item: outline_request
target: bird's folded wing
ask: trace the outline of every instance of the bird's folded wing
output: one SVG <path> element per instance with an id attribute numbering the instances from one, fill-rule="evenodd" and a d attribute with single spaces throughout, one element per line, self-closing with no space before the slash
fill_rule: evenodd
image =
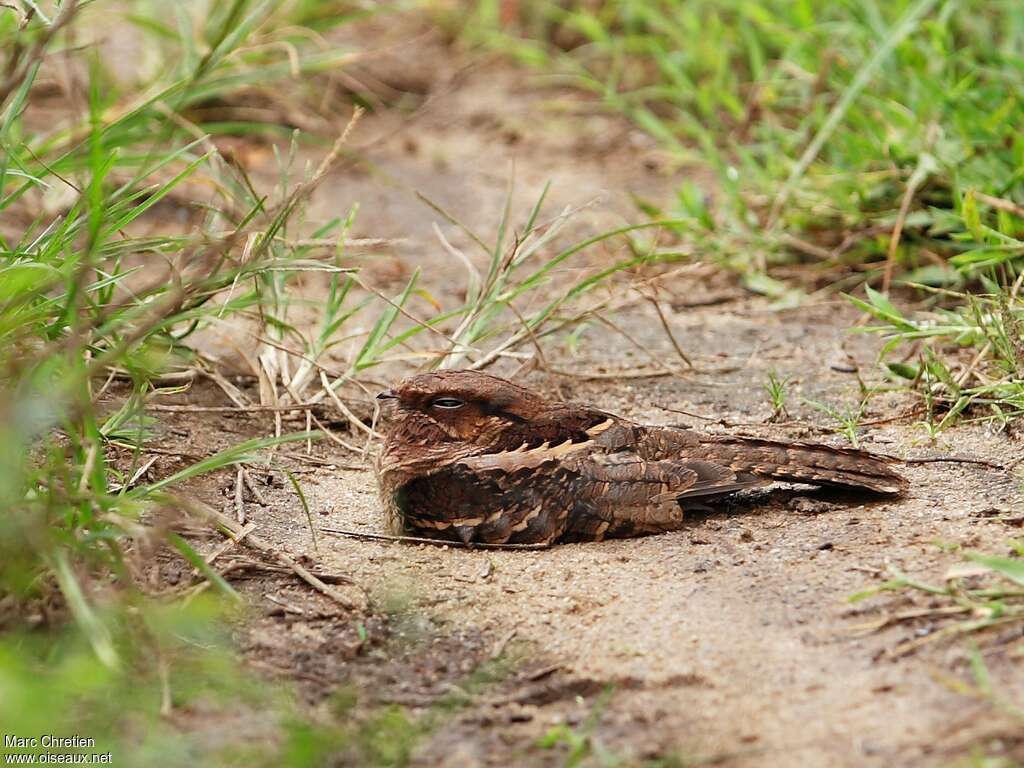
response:
<path id="1" fill-rule="evenodd" d="M 575 474 L 556 461 L 512 467 L 507 461 L 494 461 L 489 457 L 476 457 L 462 460 L 437 473 L 412 481 L 403 492 L 406 524 L 423 535 L 466 542 L 505 543 L 549 543 L 559 540 L 578 504 L 574 490 Z"/>
<path id="2" fill-rule="evenodd" d="M 595 454 L 575 463 L 575 469 L 588 484 L 588 490 L 598 497 L 631 504 L 653 500 L 672 499 L 724 494 L 754 485 L 756 481 L 737 477 L 736 473 L 724 466 L 699 459 L 646 460 L 630 452 L 608 454 Z"/>
<path id="3" fill-rule="evenodd" d="M 471 535 L 478 541 L 521 542 L 562 538 L 594 540 L 610 536 L 624 536 L 679 528 L 684 513 L 679 501 L 719 496 L 762 483 L 758 478 L 739 476 L 727 467 L 697 459 L 646 460 L 629 451 L 603 453 L 592 443 L 564 443 L 466 458 L 453 465 L 445 480 L 449 491 L 460 489 L 448 503 L 449 523 L 464 538 Z"/>
<path id="4" fill-rule="evenodd" d="M 687 500 L 702 499 L 723 495 L 759 484 L 759 479 L 738 476 L 728 468 L 701 460 L 645 460 L 629 452 L 591 456 L 577 464 L 579 498 L 589 504 L 590 516 L 574 521 L 569 538 L 602 538 L 606 536 L 629 536 L 677 529 L 681 525 Z"/>

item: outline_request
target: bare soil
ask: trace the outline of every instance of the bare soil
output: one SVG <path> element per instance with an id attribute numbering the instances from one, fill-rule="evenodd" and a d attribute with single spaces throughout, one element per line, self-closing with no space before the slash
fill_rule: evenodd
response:
<path id="1" fill-rule="evenodd" d="M 358 689 L 361 704 L 396 703 L 422 714 L 455 697 L 460 703 L 416 746 L 414 765 L 563 765 L 568 746 L 538 742 L 560 724 L 589 737 L 592 764 L 611 754 L 631 765 L 661 758 L 733 766 L 856 766 L 945 765 L 996 735 L 1007 752 L 1022 750 L 987 704 L 956 693 L 948 680 L 968 678 L 965 644 L 935 642 L 901 655 L 902 643 L 926 637 L 944 624 L 933 617 L 868 632 L 864 623 L 928 601 L 894 593 L 854 606 L 846 598 L 887 579 L 891 567 L 933 583 L 959 558 L 936 542 L 1001 553 L 1017 531 L 998 518 L 1000 510 L 1020 507 L 1019 477 L 984 465 L 931 463 L 905 467 L 913 489 L 904 500 L 880 501 L 786 487 L 739 499 L 733 506 L 691 520 L 683 531 L 644 539 L 564 546 L 537 552 L 476 551 L 321 536 L 315 551 L 303 511 L 288 483 L 272 473 L 262 487 L 267 506 L 246 502 L 258 533 L 323 573 L 344 575 L 343 592 L 370 597 L 366 612 L 346 612 L 298 581 L 261 572 L 237 582 L 263 613 L 239 632 L 243 656 L 255 668 L 298 681 L 311 705 L 345 685 Z M 367 275 L 383 289 L 421 266 L 427 286 L 438 291 L 455 269 L 432 231 L 436 222 L 456 247 L 471 249 L 467 238 L 412 195 L 419 189 L 478 232 L 493 233 L 505 202 L 510 168 L 515 165 L 515 210 L 526 212 L 548 179 L 552 182 L 550 211 L 599 199 L 573 220 L 575 231 L 591 234 L 637 217 L 630 194 L 666 201 L 684 175 L 708 183 L 700 169 L 669 169 L 649 140 L 616 118 L 595 114 L 572 92 L 553 89 L 506 63 L 467 63 L 428 27 L 399 52 L 364 64 L 373 80 L 422 94 L 417 112 L 374 114 L 360 128 L 362 164 L 341 169 L 318 192 L 308 214 L 315 224 L 361 203 L 357 235 L 404 238 L 392 253 L 367 260 Z M 820 300 L 778 312 L 713 268 L 684 270 L 664 283 L 668 322 L 698 370 L 684 371 L 651 306 L 639 301 L 615 318 L 639 347 L 597 325 L 584 333 L 578 356 L 555 344 L 546 351 L 549 367 L 585 376 L 530 372 L 524 382 L 643 421 L 840 442 L 833 421 L 805 400 L 857 408 L 862 398 L 858 382 L 882 383 L 874 361 L 880 340 L 846 332 L 859 317 L 840 300 Z M 368 533 L 382 530 L 375 485 L 367 460 L 327 444 L 285 447 L 282 458 L 297 471 L 317 525 Z M 868 449 L 902 457 L 967 456 L 1007 465 L 1020 456 L 1020 442 L 980 425 L 955 426 L 933 443 L 908 412 L 914 401 L 904 394 L 871 397 L 858 436 Z M 273 429 L 271 417 L 164 413 L 158 444 L 182 446 L 199 455 Z M 1021 691 L 1020 626 L 981 644 L 993 677 L 1010 693 Z M 764 385 L 770 370 L 790 378 L 789 419 L 773 424 Z M 198 491 L 212 505 L 232 511 L 234 477 L 207 480 Z M 497 656 L 515 660 L 486 687 L 468 689 L 473 672 Z M 176 403 L 223 404 L 219 391 L 198 387 Z M 369 29 L 385 50 L 410 30 Z M 152 472 L 172 472 L 176 459 L 161 456 Z M 648 352 L 677 372 L 662 376 Z"/>

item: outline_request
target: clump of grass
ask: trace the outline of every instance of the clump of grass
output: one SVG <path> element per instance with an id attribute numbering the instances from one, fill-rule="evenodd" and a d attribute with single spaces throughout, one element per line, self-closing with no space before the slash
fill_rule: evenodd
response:
<path id="1" fill-rule="evenodd" d="M 312 433 L 246 441 L 161 479 L 147 479 L 142 455 L 153 429 L 145 406 L 151 398 L 183 389 L 165 384 L 167 372 L 183 373 L 196 362 L 187 339 L 206 322 L 259 308 L 262 295 L 250 285 L 265 273 L 300 257 L 280 246 L 279 237 L 317 179 L 312 177 L 275 201 L 255 192 L 242 170 L 227 163 L 204 130 L 212 127 L 196 111 L 212 100 L 228 100 L 290 74 L 308 73 L 338 60 L 291 39 L 286 12 L 307 4 L 215 3 L 194 16 L 181 9 L 171 27 L 151 16 L 148 4 L 138 3 L 117 22 L 136 25 L 166 60 L 147 76 L 123 84 L 108 71 L 93 32 L 103 27 L 98 4 L 67 2 L 0 8 L 0 71 L 0 316 L 0 619 L 5 725 L 23 734 L 77 733 L 120 744 L 124 764 L 195 764 L 194 743 L 158 723 L 191 696 L 240 691 L 248 678 L 226 660 L 226 644 L 198 639 L 221 620 L 195 602 L 167 622 L 143 575 L 145 554 L 163 545 L 176 551 L 227 596 L 238 597 L 184 538 L 150 522 L 145 515 L 159 505 L 175 506 L 165 492 L 195 476 L 257 459 L 263 449 Z M 56 104 L 44 94 L 53 87 L 66 87 L 68 98 Z M 138 719 L 146 739 L 126 738 Z M 108 403 L 114 390 L 122 394 L 112 411 Z M 183 215 L 158 217 L 162 206 Z"/>
<path id="2" fill-rule="evenodd" d="M 203 138 L 177 144 L 181 131 L 167 113 L 198 90 L 215 95 L 231 91 L 209 85 L 234 70 L 243 40 L 238 27 L 251 30 L 268 22 L 264 7 L 236 1 L 230 14 L 212 14 L 207 53 L 193 62 L 192 70 L 160 76 L 146 99 L 126 110 L 115 108 L 116 86 L 93 66 L 83 114 L 69 113 L 66 125 L 41 138 L 23 135 L 23 122 L 35 119 L 30 98 L 35 82 L 49 73 L 30 40 L 52 42 L 53 27 L 88 22 L 87 11 L 67 2 L 54 22 L 27 11 L 23 28 L 4 15 L 8 67 L 23 78 L 10 86 L 0 122 L 0 200 L 14 221 L 26 222 L 17 232 L 4 232 L 0 241 L 0 409 L 5 415 L 0 440 L 5 459 L 0 474 L 0 506 L 4 506 L 2 589 L 21 599 L 44 599 L 55 586 L 75 618 L 88 632 L 101 659 L 112 667 L 115 659 L 84 583 L 89 567 L 101 567 L 118 583 L 130 582 L 122 544 L 141 534 L 136 522 L 147 503 L 168 485 L 251 458 L 251 454 L 286 437 L 244 444 L 156 483 L 136 482 L 149 421 L 144 411 L 147 398 L 167 392 L 155 383 L 166 369 L 187 366 L 192 354 L 185 341 L 207 318 L 245 311 L 259 303 L 258 291 L 238 291 L 212 303 L 225 289 L 247 283 L 286 259 L 273 243 L 308 186 L 272 205 L 257 196 Z M 160 203 L 192 184 L 206 184 L 216 189 L 199 232 L 133 236 L 130 231 Z M 98 404 L 118 379 L 126 383 L 129 394 L 112 414 Z M 55 188 L 72 193 L 55 212 L 48 209 L 45 195 Z M 160 127 L 168 144 L 151 145 L 154 123 Z M 132 456 L 127 466 L 115 456 L 123 446 Z"/>
<path id="3" fill-rule="evenodd" d="M 208 740 L 183 738 L 169 717 L 174 712 L 195 707 L 223 718 L 236 711 L 277 709 L 284 714 L 290 706 L 285 690 L 261 686 L 241 672 L 231 655 L 221 610 L 213 602 L 199 599 L 187 607 L 135 601 L 127 605 L 109 607 L 102 617 L 122 662 L 115 666 L 98 664 L 90 638 L 73 624 L 50 634 L 18 632 L 0 637 L 0 685 L 3 689 L 0 714 L 8 734 L 27 738 L 49 733 L 64 737 L 74 734 L 96 740 L 94 745 L 69 752 L 99 753 L 112 752 L 110 764 L 182 766 L 218 762 L 224 757 L 215 737 Z M 5 755 L 54 753 L 38 742 L 32 747 L 4 749 Z M 273 752 L 276 744 L 269 738 L 263 748 Z"/>
<path id="4" fill-rule="evenodd" d="M 967 744 L 969 755 L 950 764 L 958 768 L 1014 768 L 1020 765 L 1020 729 L 1024 721 L 1024 709 L 1013 700 L 1013 692 L 1004 689 L 997 681 L 993 681 L 989 668 L 979 648 L 972 643 L 969 653 L 970 675 L 968 680 L 941 675 L 937 678 L 954 693 L 985 705 L 988 711 L 979 716 L 977 725 L 956 740 L 962 745 Z"/>
<path id="5" fill-rule="evenodd" d="M 680 768 L 720 762 L 722 757 L 702 758 L 685 758 L 673 753 L 654 758 L 632 759 L 625 758 L 609 748 L 601 737 L 600 730 L 601 720 L 610 704 L 615 691 L 613 686 L 608 686 L 596 697 L 585 719 L 577 725 L 562 723 L 552 726 L 536 742 L 537 747 L 549 751 L 561 753 L 561 764 L 567 768 L 590 765 L 611 768 L 615 766 L 628 765 L 640 768 Z"/>
<path id="6" fill-rule="evenodd" d="M 1024 711 L 1013 699 L 1015 692 L 993 678 L 984 659 L 1016 654 L 1013 641 L 1020 636 L 1016 629 L 1024 620 L 1024 547 L 1019 541 L 1010 541 L 1008 555 L 969 551 L 956 544 L 942 546 L 946 550 L 959 553 L 963 559 L 949 567 L 940 583 L 919 580 L 890 567 L 890 578 L 881 584 L 851 596 L 849 601 L 856 603 L 887 593 L 898 593 L 911 605 L 897 610 L 878 608 L 875 618 L 859 626 L 862 631 L 873 632 L 896 626 L 913 628 L 914 634 L 887 649 L 886 656 L 893 659 L 923 652 L 933 645 L 958 641 L 966 646 L 964 655 L 969 663 L 970 680 L 935 670 L 934 677 L 952 692 L 986 705 L 987 709 L 979 712 L 975 722 L 965 723 L 951 735 L 950 743 L 939 748 L 961 757 L 951 764 L 960 766 L 1017 765 L 1011 757 L 1019 752 L 1019 734 Z"/>
<path id="7" fill-rule="evenodd" d="M 1018 297 L 1020 279 L 1010 289 L 985 279 L 989 293 L 938 291 L 936 295 L 954 302 L 949 308 L 938 306 L 931 310 L 910 315 L 900 310 L 882 294 L 866 286 L 866 300 L 847 297 L 879 323 L 856 330 L 881 334 L 887 340 L 880 354 L 885 360 L 890 379 L 913 387 L 919 392 L 926 412 L 925 426 L 933 436 L 970 410 L 971 418 L 987 420 L 1003 426 L 1024 413 L 1024 334 L 1024 305 Z"/>
<path id="8" fill-rule="evenodd" d="M 786 404 L 788 393 L 788 386 L 790 382 L 790 377 L 786 376 L 779 376 L 777 372 L 773 370 L 768 373 L 768 379 L 764 386 L 765 392 L 769 399 L 772 409 L 772 413 L 769 418 L 769 421 L 777 421 L 784 417 L 788 417 L 788 412 Z"/>
<path id="9" fill-rule="evenodd" d="M 50 753 L 112 755 L 109 764 L 131 766 L 170 766 L 211 765 L 284 766 L 349 765 L 393 767 L 408 765 L 413 748 L 467 700 L 447 697 L 418 717 L 402 706 L 361 703 L 353 688 L 341 687 L 315 716 L 304 710 L 288 685 L 254 677 L 240 666 L 230 642 L 223 606 L 201 597 L 187 606 L 142 601 L 104 616 L 125 662 L 112 669 L 98 663 L 88 640 L 73 624 L 45 636 L 14 633 L 0 637 L 0 682 L 5 694 L 0 701 L 0 715 L 9 736 L 36 737 L 36 744 L 22 747 L 5 745 L 1 754 L 26 758 Z M 503 676 L 507 661 L 484 663 L 459 689 L 473 696 Z M 38 742 L 39 734 L 75 735 L 95 742 L 82 748 L 51 749 Z"/>
<path id="10" fill-rule="evenodd" d="M 837 431 L 844 436 L 856 448 L 860 447 L 859 433 L 872 393 L 868 392 L 854 405 L 845 404 L 839 406 L 812 400 L 805 400 L 805 403 L 826 415 L 834 422 Z"/>
<path id="11" fill-rule="evenodd" d="M 883 612 L 877 620 L 865 625 L 863 629 L 876 630 L 897 624 L 907 624 L 918 627 L 917 637 L 900 642 L 888 652 L 894 657 L 904 656 L 932 643 L 973 635 L 982 635 L 988 631 L 1024 622 L 1024 544 L 1010 541 L 1012 553 L 1008 556 L 982 552 L 962 551 L 962 561 L 951 566 L 945 574 L 941 584 L 923 582 L 891 568 L 891 578 L 882 584 L 851 596 L 851 602 L 859 602 L 885 592 L 900 592 L 913 600 L 924 602 L 923 606 L 893 613 Z"/>
<path id="12" fill-rule="evenodd" d="M 755 240 L 778 255 L 814 255 L 778 234 L 785 231 L 808 239 L 831 264 L 877 263 L 891 256 L 904 271 L 933 264 L 922 251 L 940 248 L 948 257 L 959 253 L 966 228 L 957 219 L 964 190 L 986 190 L 979 212 L 983 225 L 1020 222 L 1013 200 L 1020 193 L 1013 126 L 1022 108 L 1006 89 L 1021 77 L 1010 53 L 1024 34 L 1012 3 L 988 3 L 961 14 L 934 0 L 905 0 L 880 6 L 865 0 L 841 7 L 822 2 L 795 4 L 775 0 L 755 5 L 729 0 L 564 3 L 535 0 L 522 3 L 518 20 L 500 22 L 495 3 L 481 2 L 466 31 L 535 65 L 562 73 L 569 82 L 591 91 L 611 109 L 625 113 L 683 162 L 709 163 L 720 172 L 715 214 L 693 210 L 694 189 L 683 188 L 679 202 L 705 230 L 719 230 L 722 248 L 730 249 L 729 235 Z"/>
<path id="13" fill-rule="evenodd" d="M 618 760 L 601 742 L 596 733 L 600 720 L 608 706 L 614 693 L 614 689 L 609 687 L 596 699 L 585 721 L 577 728 L 564 723 L 553 726 L 536 742 L 539 747 L 550 750 L 560 747 L 565 750 L 564 765 L 568 768 L 581 765 L 591 757 L 598 765 L 609 765 L 616 764 Z"/>
<path id="14" fill-rule="evenodd" d="M 539 219 L 549 190 L 546 184 L 520 229 L 513 233 L 511 229 L 510 208 L 506 205 L 493 243 L 486 242 L 432 202 L 426 201 L 444 217 L 464 230 L 487 259 L 486 274 L 479 272 L 467 255 L 457 252 L 442 238 L 445 247 L 455 254 L 466 268 L 466 303 L 452 314 L 459 322 L 449 338 L 449 349 L 432 360 L 430 364 L 451 367 L 483 368 L 502 357 L 515 357 L 515 348 L 530 345 L 533 357 L 543 361 L 540 339 L 566 331 L 606 309 L 609 299 L 599 298 L 587 304 L 584 300 L 617 274 L 674 258 L 673 254 L 661 253 L 632 239 L 633 234 L 677 224 L 671 219 L 625 226 L 604 232 L 555 250 L 551 245 L 576 211 L 569 208 L 547 221 Z M 619 237 L 625 238 L 629 248 L 628 256 L 603 267 L 583 270 L 559 288 L 564 268 L 573 257 L 589 248 Z M 534 306 L 520 311 L 519 306 L 527 303 Z M 510 185 L 508 200 L 513 196 Z"/>

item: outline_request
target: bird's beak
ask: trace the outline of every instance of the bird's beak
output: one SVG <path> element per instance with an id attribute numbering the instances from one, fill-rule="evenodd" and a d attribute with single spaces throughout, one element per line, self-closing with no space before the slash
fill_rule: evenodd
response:
<path id="1" fill-rule="evenodd" d="M 395 399 L 398 397 L 392 390 L 388 389 L 383 391 L 376 395 L 376 399 L 380 401 Z"/>

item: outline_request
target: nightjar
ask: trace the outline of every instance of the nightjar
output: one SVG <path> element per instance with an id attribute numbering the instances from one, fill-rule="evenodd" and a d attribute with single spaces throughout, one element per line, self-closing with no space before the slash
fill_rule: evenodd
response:
<path id="1" fill-rule="evenodd" d="M 588 405 L 548 401 L 536 392 L 498 377 L 474 371 L 450 370 L 414 376 L 378 396 L 396 407 L 377 469 L 388 526 L 392 532 L 471 543 L 549 543 L 647 535 L 680 528 L 686 508 L 703 507 L 734 492 L 780 480 L 860 490 L 887 495 L 901 494 L 907 482 L 891 468 L 892 460 L 859 450 L 808 443 L 700 433 L 683 428 L 639 425 Z"/>

